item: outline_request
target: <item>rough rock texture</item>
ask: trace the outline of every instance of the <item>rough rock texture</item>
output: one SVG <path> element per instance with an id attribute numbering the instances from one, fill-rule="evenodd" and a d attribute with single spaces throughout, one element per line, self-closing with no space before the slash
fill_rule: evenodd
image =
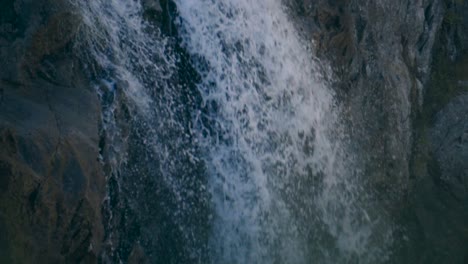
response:
<path id="1" fill-rule="evenodd" d="M 415 140 L 412 161 L 413 177 L 411 191 L 408 197 L 401 206 L 398 219 L 400 225 L 404 227 L 403 231 L 404 235 L 399 251 L 401 259 L 413 263 L 465 263 L 468 259 L 468 232 L 467 225 L 468 221 L 467 154 L 467 143 L 464 139 L 468 122 L 467 99 L 466 94 L 451 98 L 449 103 L 436 114 L 430 110 L 431 106 L 425 105 L 426 116 L 431 114 L 431 118 L 420 116 L 414 130 Z M 444 85 L 435 90 L 444 89 L 450 85 Z M 425 117 L 429 121 L 422 121 Z M 438 100 L 444 100 L 444 96 Z M 436 84 L 440 81 L 436 79 Z"/>
<path id="2" fill-rule="evenodd" d="M 79 21 L 70 8 L 61 1 L 42 0 L 38 1 L 17 0 L 0 2 L 0 59 L 2 63 L 0 76 L 0 263 L 92 263 L 97 261 L 103 235 L 101 215 L 101 203 L 103 199 L 105 180 L 98 158 L 100 106 L 97 95 L 90 87 L 79 60 L 71 51 Z"/>
<path id="3" fill-rule="evenodd" d="M 399 199 L 407 189 L 410 176 L 409 162 L 411 154 L 412 134 L 412 115 L 420 109 L 422 101 L 423 87 L 429 76 L 433 44 L 443 18 L 443 9 L 442 2 L 438 0 L 398 1 L 355 1 L 351 0 L 329 1 L 317 1 L 303 0 L 298 2 L 302 23 L 312 35 L 317 49 L 317 55 L 330 61 L 336 77 L 340 80 L 336 85 L 352 128 L 351 137 L 356 151 L 363 154 L 363 173 L 369 176 L 372 186 L 378 189 L 390 200 Z"/>
<path id="4" fill-rule="evenodd" d="M 189 135 L 189 126 L 191 119 L 191 114 L 200 109 L 200 99 L 194 86 L 199 75 L 190 64 L 190 58 L 176 40 L 177 32 L 173 21 L 176 12 L 174 3 L 166 0 L 143 0 L 144 18 L 148 24 L 150 33 L 157 37 L 163 33 L 177 54 L 176 71 L 171 74 L 170 85 L 166 90 L 164 80 L 147 78 L 152 82 L 160 83 L 147 90 L 152 100 L 151 108 L 155 111 L 150 114 L 138 112 L 136 103 L 128 98 L 124 91 L 125 80 L 117 81 L 114 91 L 102 89 L 103 115 L 110 114 L 111 118 L 105 118 L 104 125 L 112 128 L 105 130 L 105 141 L 102 145 L 102 153 L 108 177 L 108 196 L 104 204 L 106 224 L 106 245 L 113 245 L 105 247 L 104 262 L 113 263 L 197 263 L 201 260 L 209 263 L 207 245 L 210 222 L 208 217 L 209 203 L 207 191 L 204 187 L 205 175 L 204 167 L 201 161 L 191 159 L 185 149 L 197 149 Z M 117 165 L 112 163 L 113 156 L 121 162 Z M 166 111 L 169 104 L 171 108 L 170 115 Z M 178 192 L 175 192 L 172 184 L 176 184 Z M 168 174 L 173 182 L 168 184 Z M 171 121 L 177 116 L 177 122 Z M 169 97 L 162 96 L 167 92 Z M 105 109 L 112 109 L 111 113 Z"/>
<path id="5" fill-rule="evenodd" d="M 467 121 L 468 57 L 468 1 L 457 0 L 286 0 L 292 7 L 300 29 L 315 43 L 317 55 L 330 62 L 337 80 L 336 89 L 347 115 L 354 151 L 362 154 L 362 172 L 369 180 L 370 186 L 388 206 L 397 225 L 403 228 L 391 263 L 466 263 L 468 248 Z M 109 152 L 111 140 L 100 137 L 101 104 L 90 84 L 81 60 L 72 50 L 80 24 L 79 15 L 62 0 L 0 0 L 0 7 L 0 235 L 0 263 L 96 263 L 102 252 L 104 237 L 103 217 L 108 220 L 106 229 L 117 228 L 114 234 L 107 230 L 107 239 L 120 244 L 116 254 L 134 264 L 148 260 L 146 247 L 152 247 L 161 259 L 170 259 L 176 253 L 163 251 L 168 247 L 161 240 L 145 241 L 140 237 L 153 237 L 153 229 L 134 224 L 142 219 L 155 225 L 163 223 L 160 236 L 178 246 L 180 234 L 170 230 L 170 211 L 155 210 L 166 195 L 164 188 L 144 171 L 152 169 L 150 165 L 138 171 L 132 167 L 147 161 L 148 154 L 133 146 L 132 159 L 140 159 L 126 169 L 144 177 L 131 184 L 148 187 L 150 193 L 159 188 L 161 193 L 148 203 L 146 195 L 127 192 L 138 202 L 132 207 L 124 205 L 126 201 L 118 197 L 108 200 L 110 209 L 121 210 L 112 216 L 101 216 L 101 206 L 105 192 L 105 174 L 111 174 L 110 161 L 104 169 L 98 159 L 100 146 L 102 154 Z M 170 0 L 143 0 L 146 17 L 168 35 L 176 34 L 171 22 L 174 5 Z M 124 135 L 129 134 L 128 118 L 118 117 Z M 126 115 L 126 107 L 117 108 L 117 114 Z M 112 179 L 107 190 L 112 193 Z"/>
<path id="6" fill-rule="evenodd" d="M 362 156 L 363 173 L 369 181 L 370 185 L 386 206 L 399 229 L 395 234 L 396 244 L 391 263 L 463 263 L 468 261 L 468 224 L 466 158 L 464 141 L 467 118 L 465 96 L 457 96 L 468 91 L 468 2 L 463 0 L 369 1 L 340 0 L 335 1 L 296 0 L 291 2 L 298 18 L 299 28 L 311 37 L 317 48 L 317 55 L 329 61 L 337 79 L 336 88 L 347 114 L 354 150 Z"/>
<path id="7" fill-rule="evenodd" d="M 433 53 L 432 73 L 425 89 L 423 109 L 415 119 L 413 133 L 414 137 L 412 161 L 412 183 L 411 194 L 407 202 L 407 207 L 402 215 L 402 222 L 413 223 L 406 227 L 410 238 L 408 245 L 414 241 L 418 241 L 418 246 L 409 246 L 408 255 L 411 250 L 418 252 L 419 258 L 414 259 L 414 263 L 466 263 L 468 259 L 468 205 L 466 184 L 468 177 L 466 170 L 467 166 L 466 145 L 464 138 L 468 117 L 466 95 L 468 91 L 465 81 L 468 77 L 468 1 L 445 1 L 445 13 L 443 23 L 438 33 L 437 40 Z"/>
<path id="8" fill-rule="evenodd" d="M 468 93 L 455 98 L 441 111 L 437 114 L 435 124 L 431 131 L 431 140 L 433 152 L 440 167 L 440 178 L 441 184 L 450 191 L 453 196 L 463 204 L 468 205 L 468 97 Z M 468 206 L 466 212 L 468 215 Z"/>

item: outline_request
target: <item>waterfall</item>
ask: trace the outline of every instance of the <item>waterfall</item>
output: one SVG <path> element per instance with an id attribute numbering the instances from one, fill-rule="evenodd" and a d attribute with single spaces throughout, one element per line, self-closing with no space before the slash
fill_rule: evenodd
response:
<path id="1" fill-rule="evenodd" d="M 313 56 L 314 45 L 299 35 L 281 0 L 175 0 L 174 24 L 179 34 L 175 37 L 164 34 L 144 16 L 144 7 L 137 1 L 114 0 L 78 1 L 73 2 L 83 17 L 79 48 L 90 62 L 89 67 L 95 79 L 96 88 L 103 101 L 103 127 L 112 147 L 107 153 L 120 194 L 128 207 L 145 226 L 140 228 L 141 240 L 158 241 L 145 244 L 144 248 L 161 247 L 154 254 L 165 252 L 167 258 L 202 263 L 332 263 L 343 262 L 376 263 L 385 259 L 387 244 L 391 243 L 386 221 L 377 217 L 378 205 L 372 202 L 371 192 L 366 190 L 356 154 L 350 153 L 338 102 L 331 87 L 331 71 L 327 65 Z M 126 186 L 142 177 L 159 186 L 152 197 L 149 193 L 144 199 L 152 199 L 162 213 L 161 219 L 173 229 L 166 231 L 149 215 L 143 212 L 140 196 L 146 184 Z M 128 127 L 122 127 L 123 121 L 118 117 L 121 100 L 129 110 Z M 186 73 L 187 67 L 181 67 L 182 49 L 189 55 L 188 63 L 196 74 Z M 112 255 L 117 255 L 112 236 L 113 232 L 120 233 L 116 224 L 108 236 Z M 129 152 L 144 156 L 145 160 L 131 160 Z M 120 258 L 132 250 L 121 250 Z M 155 260 L 164 261 L 163 257 L 153 256 Z M 120 208 L 109 209 L 113 215 Z M 171 258 L 170 253 L 181 257 Z"/>
<path id="2" fill-rule="evenodd" d="M 177 0 L 183 44 L 192 55 L 204 80 L 198 85 L 204 103 L 209 110 L 207 119 L 211 120 L 211 127 L 207 127 L 198 114 L 195 121 L 199 141 L 207 153 L 204 159 L 209 173 L 209 186 L 215 210 L 215 217 L 211 246 L 215 251 L 220 263 L 309 263 L 309 259 L 334 260 L 333 247 L 338 247 L 338 253 L 355 254 L 361 258 L 372 251 L 368 244 L 372 223 L 365 208 L 358 204 L 358 199 L 365 199 L 353 168 L 353 156 L 347 153 L 339 118 L 339 108 L 334 100 L 334 94 L 322 73 L 330 73 L 325 65 L 312 56 L 313 45 L 300 38 L 280 1 L 271 0 L 259 1 L 240 0 L 232 1 L 211 1 Z M 316 242 L 330 234 L 337 243 Z M 322 253 L 312 253 L 311 246 Z"/>
<path id="3" fill-rule="evenodd" d="M 125 261 L 137 250 L 144 248 L 147 258 L 164 263 L 198 262 L 203 263 L 206 258 L 204 247 L 205 228 L 208 224 L 207 197 L 202 165 L 199 160 L 196 147 L 189 132 L 190 114 L 197 100 L 185 78 L 191 78 L 186 71 L 182 77 L 179 72 L 190 70 L 183 62 L 180 54 L 176 54 L 171 38 L 164 36 L 160 29 L 145 18 L 143 5 L 137 1 L 115 0 L 99 0 L 91 2 L 73 1 L 83 20 L 76 49 L 80 56 L 84 57 L 94 85 L 101 99 L 103 107 L 103 136 L 106 140 L 102 152 L 104 166 L 112 168 L 108 174 L 108 192 L 104 207 L 106 216 L 106 243 L 108 248 L 103 258 L 111 263 Z"/>

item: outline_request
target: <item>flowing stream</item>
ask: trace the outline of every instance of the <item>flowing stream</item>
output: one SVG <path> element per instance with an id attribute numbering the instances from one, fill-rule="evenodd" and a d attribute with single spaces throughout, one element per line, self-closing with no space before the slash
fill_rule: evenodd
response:
<path id="1" fill-rule="evenodd" d="M 152 5 L 157 16 L 164 16 L 170 21 L 158 20 L 148 14 L 148 1 L 114 0 L 74 1 L 83 19 L 78 49 L 89 62 L 89 70 L 103 104 L 103 133 L 107 139 L 102 155 L 103 163 L 110 164 L 108 198 L 105 202 L 108 251 L 105 257 L 109 262 L 125 261 L 136 253 L 135 244 L 155 263 L 374 263 L 385 262 L 391 242 L 391 228 L 368 190 L 359 169 L 358 153 L 350 153 L 338 102 L 331 87 L 330 74 L 327 64 L 315 58 L 312 43 L 298 34 L 287 9 L 280 0 L 187 0 L 163 1 L 167 6 Z"/>

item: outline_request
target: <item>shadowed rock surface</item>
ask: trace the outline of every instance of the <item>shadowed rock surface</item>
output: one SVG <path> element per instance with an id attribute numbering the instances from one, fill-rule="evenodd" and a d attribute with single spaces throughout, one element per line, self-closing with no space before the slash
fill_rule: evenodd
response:
<path id="1" fill-rule="evenodd" d="M 151 173 L 160 165 L 150 159 L 152 155 L 139 148 L 146 135 L 150 136 L 149 127 L 132 121 L 125 96 L 116 95 L 116 121 L 122 136 L 129 139 L 121 147 L 131 156 L 120 172 L 131 176 L 123 180 L 126 186 L 120 189 L 111 168 L 112 143 L 120 141 L 103 132 L 102 113 L 106 100 L 105 96 L 100 98 L 91 83 L 88 64 L 75 51 L 81 24 L 79 12 L 63 0 L 0 0 L 0 205 L 0 263 L 92 263 L 122 260 L 131 263 L 147 263 L 160 253 L 160 261 L 190 260 L 177 249 L 185 235 L 171 224 L 171 212 L 160 210 L 163 199 L 174 202 L 173 197 Z M 285 1 L 304 36 L 315 43 L 317 56 L 330 62 L 337 82 L 333 83 L 345 110 L 354 152 L 362 153 L 361 171 L 370 181 L 368 188 L 374 190 L 401 229 L 396 231 L 396 243 L 390 263 L 466 263 L 468 259 L 468 67 L 468 2 L 461 0 L 378 0 L 292 0 Z M 173 21 L 177 11 L 171 1 L 144 0 L 145 18 L 166 35 L 176 36 Z M 180 73 L 174 82 L 189 83 L 197 78 L 183 53 Z M 103 259 L 103 252 L 110 251 L 110 242 L 115 244 L 115 255 Z M 195 173 L 203 168 L 180 168 Z M 191 226 L 208 219 L 193 219 Z M 166 209 L 178 206 L 170 202 Z M 110 198 L 103 203 L 106 193 Z"/>
<path id="2" fill-rule="evenodd" d="M 468 31 L 468 2 L 462 1 L 423 0 L 419 1 L 321 1 L 297 0 L 291 2 L 300 29 L 311 36 L 317 47 L 316 54 L 330 61 L 338 81 L 335 85 L 348 114 L 355 151 L 363 155 L 362 171 L 370 181 L 370 188 L 374 189 L 402 230 L 390 263 L 465 263 L 468 259 L 468 209 L 466 184 L 467 178 L 464 134 L 468 123 L 464 95 L 468 90 L 465 81 L 468 77 L 467 59 Z"/>
<path id="3" fill-rule="evenodd" d="M 100 103 L 95 92 L 90 86 L 80 61 L 71 51 L 79 21 L 70 7 L 62 1 L 0 1 L 0 59 L 2 63 L 0 74 L 0 229 L 0 263 L 92 263 L 97 261 L 104 233 L 101 214 L 101 204 L 104 197 L 105 179 L 98 157 L 98 125 L 100 121 Z"/>
<path id="4" fill-rule="evenodd" d="M 465 204 L 468 204 L 468 148 L 468 95 L 464 94 L 455 98 L 441 111 L 437 114 L 436 121 L 432 130 L 432 147 L 437 160 L 440 165 L 440 177 L 441 183 L 445 185 L 452 193 L 455 198 Z"/>
<path id="5" fill-rule="evenodd" d="M 314 24 L 310 31 L 317 46 L 317 54 L 330 60 L 335 73 L 339 80 L 336 85 L 344 104 L 352 129 L 351 136 L 355 143 L 356 152 L 364 153 L 363 173 L 369 177 L 373 184 L 386 199 L 397 200 L 407 191 L 410 171 L 412 116 L 420 110 L 423 99 L 423 90 L 429 76 L 432 56 L 432 48 L 439 28 L 443 19 L 444 9 L 441 1 L 353 1 L 344 0 L 340 1 L 303 1 L 302 8 L 304 24 Z"/>

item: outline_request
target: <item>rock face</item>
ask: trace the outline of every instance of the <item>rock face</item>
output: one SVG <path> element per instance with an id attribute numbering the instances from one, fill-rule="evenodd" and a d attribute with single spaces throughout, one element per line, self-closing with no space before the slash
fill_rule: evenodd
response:
<path id="1" fill-rule="evenodd" d="M 290 2 L 300 28 L 304 31 L 306 36 L 310 35 L 317 48 L 317 55 L 329 61 L 337 79 L 336 88 L 349 120 L 350 134 L 355 150 L 362 158 L 362 173 L 395 219 L 395 223 L 403 229 L 393 256 L 395 263 L 462 263 L 468 260 L 467 250 L 468 240 L 467 226 L 468 220 L 467 196 L 466 151 L 465 136 L 467 123 L 466 96 L 456 96 L 467 92 L 468 1 L 421 0 L 415 1 L 356 1 L 350 0 L 328 1 L 295 0 Z"/>
<path id="2" fill-rule="evenodd" d="M 105 178 L 98 160 L 98 151 L 100 112 L 100 104 L 97 96 L 86 78 L 80 61 L 71 51 L 79 20 L 73 13 L 72 9 L 61 1 L 2 1 L 0 8 L 0 57 L 2 64 L 0 77 L 0 263 L 60 263 L 96 262 L 102 241 L 103 233 L 101 214 L 101 204 L 105 190 Z"/>
<path id="3" fill-rule="evenodd" d="M 462 263 L 468 261 L 468 212 L 468 95 L 468 1 L 454 0 L 287 0 L 303 34 L 315 43 L 317 55 L 330 63 L 337 81 L 335 87 L 345 110 L 354 150 L 362 155 L 362 172 L 369 180 L 369 188 L 374 189 L 402 230 L 399 244 L 395 249 L 394 263 Z M 11 0 L 0 2 L 0 129 L 0 263 L 94 263 L 99 261 L 105 239 L 119 243 L 117 254 L 131 263 L 143 263 L 149 259 L 143 246 L 154 248 L 154 255 L 171 260 L 175 252 L 165 252 L 167 245 L 156 239 L 145 241 L 140 234 L 146 232 L 146 237 L 154 237 L 153 230 L 142 224 L 152 221 L 153 226 L 162 223 L 160 236 L 178 246 L 184 234 L 170 230 L 171 211 L 155 210 L 163 199 L 173 200 L 159 182 L 149 176 L 154 164 L 141 168 L 140 164 L 150 164 L 149 155 L 138 148 L 141 138 L 130 138 L 130 163 L 124 172 L 140 180 L 127 179 L 128 186 L 145 186 L 149 193 L 157 189 L 160 193 L 147 204 L 148 196 L 128 191 L 137 202 L 130 207 L 123 198 L 115 197 L 108 200 L 109 208 L 120 211 L 114 216 L 102 215 L 102 205 L 106 191 L 106 178 L 112 169 L 101 165 L 100 152 L 105 156 L 111 146 L 100 130 L 102 105 L 90 82 L 83 62 L 73 49 L 80 26 L 80 15 L 63 0 Z M 170 0 L 144 0 L 145 16 L 167 35 L 177 34 L 170 20 L 175 7 Z M 129 120 L 121 117 L 121 128 L 137 135 Z M 111 179 L 107 189 L 111 195 L 114 187 Z M 198 225 L 207 219 L 195 219 L 193 225 Z M 113 226 L 117 235 L 106 234 Z M 126 115 L 125 107 L 121 107 L 120 114 Z"/>
<path id="4" fill-rule="evenodd" d="M 432 48 L 443 18 L 443 4 L 440 0 L 412 1 L 354 1 L 350 0 L 332 1 L 316 1 L 302 0 L 299 5 L 299 15 L 302 19 L 302 24 L 307 25 L 317 47 L 317 55 L 331 62 L 335 75 L 339 80 L 336 85 L 352 128 L 351 135 L 355 150 L 363 155 L 363 173 L 369 176 L 373 186 L 385 193 L 385 199 L 398 199 L 406 190 L 410 176 L 411 134 L 413 116 L 420 110 L 423 98 L 423 87 L 429 77 Z"/>
<path id="5" fill-rule="evenodd" d="M 431 134 L 432 149 L 440 167 L 440 179 L 442 184 L 451 191 L 454 197 L 465 204 L 468 204 L 468 113 L 468 95 L 466 94 L 455 98 L 440 112 L 436 115 L 436 121 Z"/>
<path id="6" fill-rule="evenodd" d="M 466 145 L 464 141 L 468 115 L 466 105 L 466 94 L 468 90 L 464 83 L 467 77 L 468 67 L 468 19 L 467 15 L 468 5 L 467 1 L 445 1 L 445 14 L 433 51 L 433 60 L 430 78 L 425 88 L 424 104 L 422 110 L 414 120 L 413 137 L 412 169 L 411 192 L 407 204 L 407 212 L 403 213 L 403 223 L 414 223 L 407 226 L 407 230 L 410 238 L 419 242 L 419 247 L 409 246 L 414 251 L 419 252 L 414 260 L 415 263 L 466 263 L 468 259 L 468 234 L 467 230 L 468 216 L 468 205 L 466 184 L 468 177 L 466 170 L 467 166 Z"/>

